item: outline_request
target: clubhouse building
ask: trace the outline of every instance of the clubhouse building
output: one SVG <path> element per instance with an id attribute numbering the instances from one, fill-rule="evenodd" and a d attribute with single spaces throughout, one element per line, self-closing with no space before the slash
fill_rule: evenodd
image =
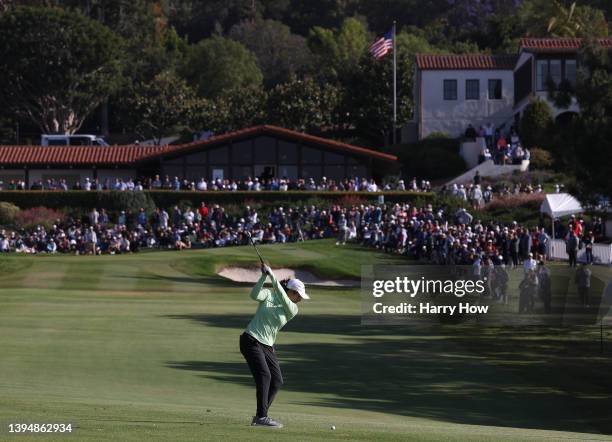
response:
<path id="1" fill-rule="evenodd" d="M 87 178 L 103 181 L 107 179 L 149 177 L 156 175 L 175 177 L 192 180 L 201 179 L 241 179 L 249 177 L 281 178 L 296 179 L 301 178 L 318 180 L 324 176 L 336 180 L 351 177 L 380 178 L 388 174 L 400 172 L 398 157 L 377 151 L 265 124 L 187 144 L 159 146 L 128 145 L 103 147 L 97 146 L 0 146 L 0 181 L 24 180 L 28 187 L 39 180 L 66 179 L 68 183 L 82 182 Z"/>
<path id="2" fill-rule="evenodd" d="M 559 86 L 563 80 L 575 85 L 577 69 L 577 55 L 583 40 L 574 38 L 522 38 L 518 55 L 489 55 L 481 54 L 445 55 L 417 54 L 415 65 L 415 87 L 414 91 L 415 107 L 414 120 L 402 136 L 409 139 L 421 139 L 435 132 L 443 132 L 453 137 L 461 136 L 470 123 L 476 128 L 491 122 L 495 128 L 508 129 L 519 122 L 522 112 L 533 96 L 546 100 L 552 109 L 554 118 L 562 119 L 580 111 L 575 99 L 567 109 L 559 109 L 547 97 L 549 81 Z M 597 41 L 603 48 L 612 48 L 612 38 L 602 38 Z"/>

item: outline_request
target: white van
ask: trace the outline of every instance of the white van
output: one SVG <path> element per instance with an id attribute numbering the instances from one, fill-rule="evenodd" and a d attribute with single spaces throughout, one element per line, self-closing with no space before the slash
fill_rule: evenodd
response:
<path id="1" fill-rule="evenodd" d="M 49 135 L 43 134 L 41 137 L 41 145 L 44 146 L 109 146 L 103 138 L 92 135 L 85 134 L 63 135 Z"/>

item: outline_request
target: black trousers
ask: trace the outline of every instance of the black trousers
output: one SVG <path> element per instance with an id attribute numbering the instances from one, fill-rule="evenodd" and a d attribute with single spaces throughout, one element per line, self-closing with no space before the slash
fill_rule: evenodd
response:
<path id="1" fill-rule="evenodd" d="M 257 417 L 266 417 L 269 409 L 275 397 L 283 383 L 282 373 L 273 347 L 262 344 L 253 337 L 247 333 L 243 333 L 240 337 L 240 350 L 246 361 L 253 376 L 256 386 L 257 409 L 256 414 Z"/>
<path id="2" fill-rule="evenodd" d="M 586 255 L 586 262 L 590 264 L 593 263 L 594 259 L 593 256 L 593 252 L 592 248 L 587 248 L 585 249 Z"/>
<path id="3" fill-rule="evenodd" d="M 575 251 L 569 251 L 568 253 L 567 251 L 569 262 L 569 266 L 572 267 L 576 267 L 577 263 L 577 252 Z"/>

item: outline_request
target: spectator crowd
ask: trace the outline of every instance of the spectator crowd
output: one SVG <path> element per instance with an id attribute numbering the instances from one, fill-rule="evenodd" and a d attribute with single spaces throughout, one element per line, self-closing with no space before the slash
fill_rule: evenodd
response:
<path id="1" fill-rule="evenodd" d="M 308 206 L 296 207 L 275 207 L 263 216 L 254 207 L 246 206 L 241 213 L 228 214 L 223 206 L 202 204 L 197 208 L 158 208 L 148 215 L 144 209 L 134 212 L 125 209 L 112 218 L 104 209 L 92 209 L 85 219 L 59 221 L 48 230 L 41 226 L 31 230 L 0 231 L 0 252 L 14 251 L 28 253 L 53 252 L 69 252 L 82 254 L 135 252 L 149 248 L 181 249 L 195 247 L 217 247 L 246 244 L 245 230 L 251 232 L 254 240 L 263 243 L 279 243 L 336 237 L 338 246 L 351 241 L 390 252 L 407 255 L 430 262 L 444 264 L 473 264 L 475 258 L 517 267 L 531 257 L 546 258 L 551 239 L 544 228 L 528 228 L 515 222 L 508 225 L 498 222 L 482 223 L 463 208 L 454 213 L 447 213 L 444 208 L 434 208 L 430 205 L 419 207 L 405 203 L 383 205 L 363 204 L 344 207 L 336 204 L 325 207 Z M 585 229 L 583 221 L 572 217 L 565 234 L 568 239 L 578 237 L 577 244 L 570 243 L 571 249 L 584 247 L 591 250 L 595 240 L 594 231 Z"/>
<path id="2" fill-rule="evenodd" d="M 124 179 L 120 178 L 111 179 L 107 178 L 103 180 L 86 178 L 82 181 L 77 181 L 71 185 L 67 179 L 54 179 L 38 180 L 30 185 L 29 190 L 48 190 L 65 191 L 69 190 L 100 191 L 114 190 L 119 191 L 167 190 L 180 191 L 184 190 L 193 191 L 338 191 L 362 191 L 366 192 L 389 191 L 431 191 L 431 183 L 426 180 L 419 181 L 415 178 L 406 185 L 404 180 L 400 179 L 395 182 L 380 184 L 373 179 L 355 177 L 335 180 L 322 177 L 319 181 L 313 178 L 292 180 L 284 178 L 248 178 L 241 180 L 217 179 L 208 181 L 204 178 L 192 180 L 173 178 L 167 175 L 163 178 L 157 175 L 151 178 L 136 179 L 129 178 Z M 7 183 L 0 182 L 0 190 L 28 190 L 27 186 L 24 180 L 12 180 Z"/>
<path id="3" fill-rule="evenodd" d="M 491 122 L 477 128 L 469 124 L 464 134 L 465 139 L 474 140 L 480 138 L 484 139 L 485 143 L 480 154 L 480 162 L 492 160 L 497 164 L 513 164 L 518 165 L 524 160 L 530 160 L 531 155 L 529 150 L 521 145 L 519 136 L 514 126 L 511 126 L 507 132 L 503 132 L 503 127 L 495 128 Z"/>
<path id="4" fill-rule="evenodd" d="M 477 170 L 470 183 L 466 184 L 459 184 L 455 183 L 450 186 L 442 189 L 451 195 L 464 201 L 469 202 L 472 207 L 476 209 L 481 209 L 497 197 L 503 198 L 514 195 L 537 194 L 543 194 L 544 190 L 541 184 L 536 185 L 515 183 L 514 185 L 503 184 L 494 188 L 490 185 L 484 186 L 482 183 L 482 178 Z"/>
<path id="5" fill-rule="evenodd" d="M 150 215 L 143 208 L 136 212 L 125 210 L 112 219 L 104 209 L 90 211 L 86 219 L 59 221 L 49 229 L 39 226 L 31 230 L 0 231 L 0 252 L 34 253 L 115 254 L 135 253 L 147 249 L 173 249 L 206 248 L 248 244 L 247 231 L 256 243 L 269 244 L 335 238 L 337 247 L 350 241 L 386 252 L 409 256 L 423 263 L 472 266 L 474 278 L 487 278 L 489 295 L 502 303 L 507 303 L 508 268 L 523 269 L 525 277 L 520 286 L 519 312 L 533 312 L 534 300 L 539 295 L 546 311 L 550 311 L 550 296 L 546 294 L 549 275 L 545 262 L 552 240 L 544 228 L 528 228 L 516 222 L 505 225 L 499 222 L 482 223 L 463 208 L 453 213 L 429 205 L 418 207 L 405 203 L 385 205 L 362 204 L 345 207 L 335 204 L 328 207 L 305 206 L 299 207 L 276 207 L 264 216 L 253 207 L 245 206 L 242 213 L 229 215 L 222 206 L 202 203 L 199 208 L 180 208 L 176 206 L 169 210 L 158 208 Z M 575 266 L 577 251 L 583 244 L 587 251 L 587 263 L 593 262 L 592 247 L 596 238 L 591 230 L 585 233 L 583 221 L 573 217 L 567 226 L 566 243 L 571 266 Z M 588 294 L 583 296 L 584 304 L 588 306 Z M 577 276 L 582 282 L 587 276 Z"/>

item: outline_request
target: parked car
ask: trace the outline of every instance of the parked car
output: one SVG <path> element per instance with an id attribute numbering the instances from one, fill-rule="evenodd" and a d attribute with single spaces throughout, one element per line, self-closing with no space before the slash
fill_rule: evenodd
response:
<path id="1" fill-rule="evenodd" d="M 84 134 L 64 135 L 51 135 L 43 134 L 41 137 L 41 145 L 44 146 L 108 146 L 108 143 L 102 138 L 95 135 Z"/>

